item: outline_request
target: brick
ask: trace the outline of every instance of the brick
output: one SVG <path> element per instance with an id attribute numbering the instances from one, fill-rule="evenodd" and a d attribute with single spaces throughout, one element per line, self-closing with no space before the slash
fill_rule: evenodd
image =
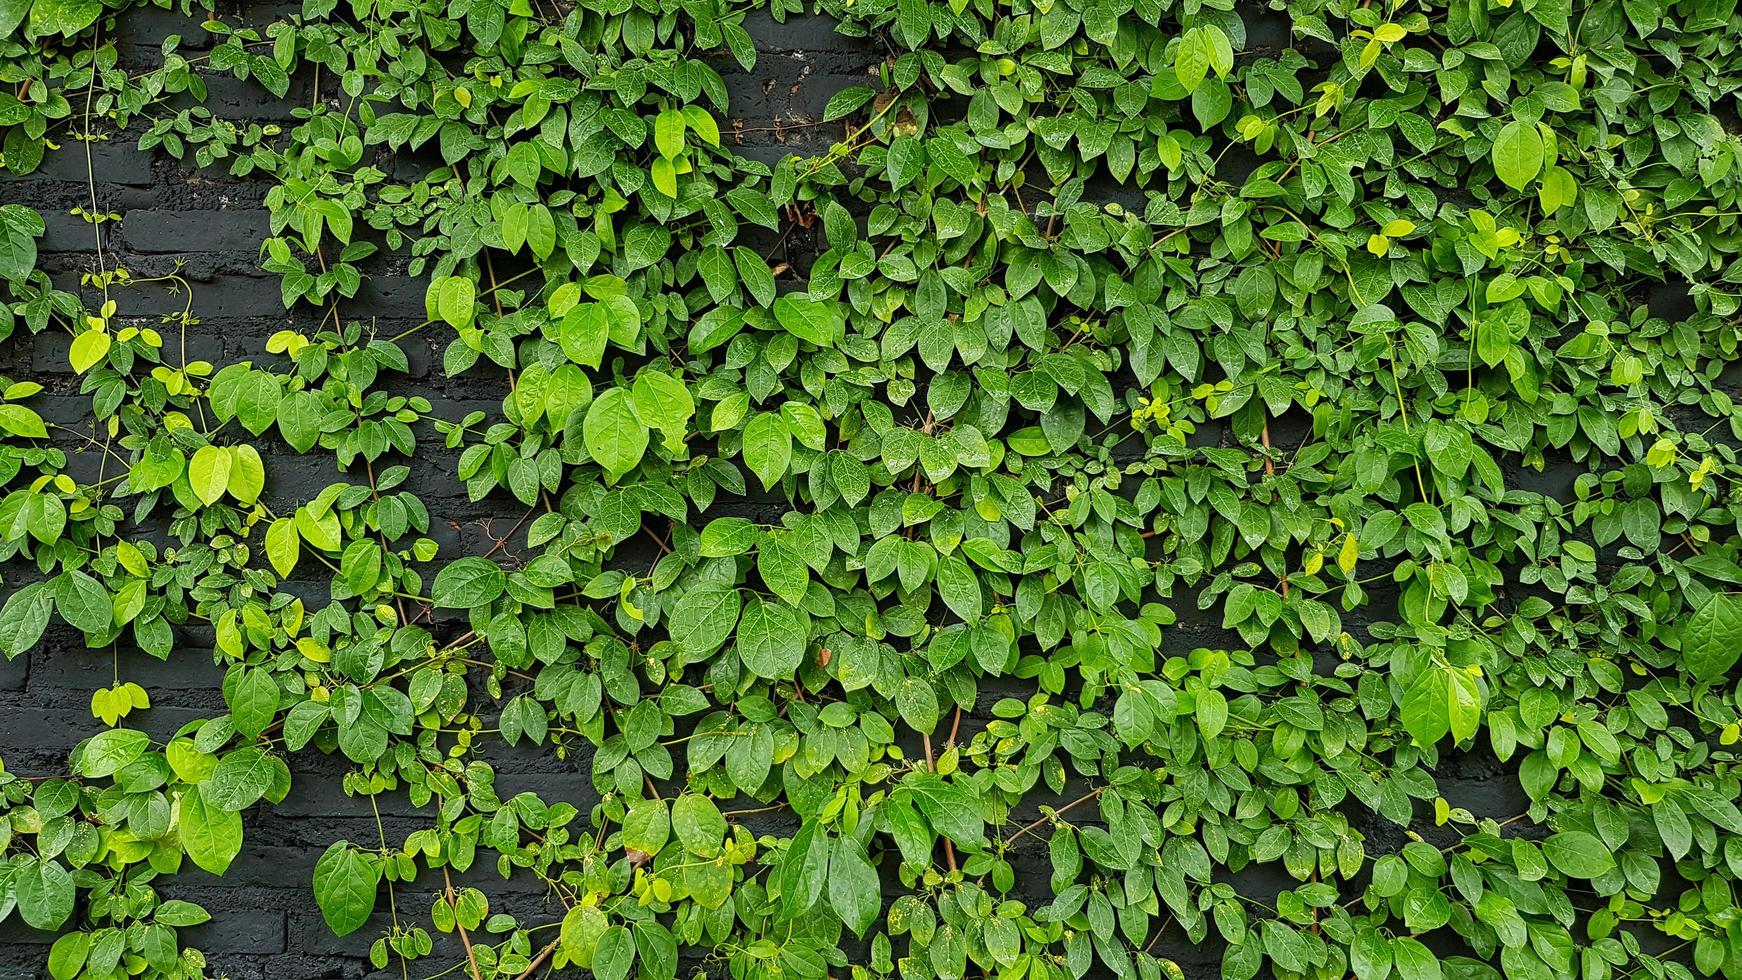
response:
<path id="1" fill-rule="evenodd" d="M 261 241 L 269 235 L 269 213 L 261 209 L 239 207 L 219 210 L 129 210 L 121 224 L 121 231 L 129 248 L 135 252 L 150 253 L 168 253 L 218 251 L 257 253 Z"/>
<path id="2" fill-rule="evenodd" d="M 123 135 L 110 140 L 91 144 L 88 169 L 83 144 L 70 143 L 60 151 L 47 153 L 38 171 L 21 179 L 26 181 L 69 181 L 84 186 L 92 178 L 100 185 L 148 186 L 154 183 L 153 155 L 139 150 L 134 139 Z M 20 179 L 8 174 L 8 181 Z"/>

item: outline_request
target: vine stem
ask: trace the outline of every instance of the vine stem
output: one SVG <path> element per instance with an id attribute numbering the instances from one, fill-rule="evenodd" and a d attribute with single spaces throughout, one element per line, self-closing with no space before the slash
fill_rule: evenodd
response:
<path id="1" fill-rule="evenodd" d="M 1272 452 L 1272 443 L 1267 417 L 1262 424 L 1260 435 L 1261 443 L 1264 453 L 1264 468 L 1267 478 L 1273 478 L 1276 472 Z M 1280 579 L 1280 596 L 1285 599 L 1289 598 L 1290 588 L 1288 576 L 1285 570 Z"/>
<path id="2" fill-rule="evenodd" d="M 946 753 L 954 750 L 958 736 L 962 713 L 959 703 L 956 708 L 949 737 L 945 749 Z M 947 865 L 952 873 L 956 871 L 958 867 L 952 841 L 945 836 L 944 842 Z"/>
<path id="3" fill-rule="evenodd" d="M 528 968 L 520 974 L 517 980 L 528 980 L 551 955 L 560 944 L 560 939 L 548 943 L 531 962 Z"/>
<path id="4" fill-rule="evenodd" d="M 934 753 L 929 733 L 922 733 L 923 747 L 928 771 L 935 773 L 936 769 Z M 944 842 L 947 865 L 950 872 L 955 873 L 958 869 L 952 843 L 946 836 Z"/>
<path id="5" fill-rule="evenodd" d="M 1052 811 L 1052 813 L 1042 817 L 1020 828 L 1018 832 L 1005 842 L 1007 847 L 1022 837 L 1034 831 L 1042 825 L 1085 802 L 1098 797 L 1105 791 L 1105 786 L 1094 790 Z"/>
<path id="6" fill-rule="evenodd" d="M 473 980 L 482 980 L 481 972 L 478 964 L 473 946 L 466 929 L 461 921 L 448 867 L 443 865 L 443 875 L 446 900 L 455 916 L 455 924 L 463 945 Z"/>

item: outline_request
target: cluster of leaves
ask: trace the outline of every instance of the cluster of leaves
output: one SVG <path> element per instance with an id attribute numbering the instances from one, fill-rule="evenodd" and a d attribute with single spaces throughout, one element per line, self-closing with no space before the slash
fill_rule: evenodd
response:
<path id="1" fill-rule="evenodd" d="M 55 978 L 204 975 L 173 931 L 204 914 L 151 888 L 185 859 L 221 874 L 239 852 L 249 808 L 285 798 L 298 752 L 342 755 L 354 794 L 406 793 L 431 822 L 402 840 L 335 841 L 316 865 L 312 895 L 335 933 L 378 927 L 376 965 L 435 956 L 432 932 L 405 919 L 417 895 L 465 955 L 435 968 L 483 980 L 578 966 L 605 980 L 676 975 L 1062 978 L 1183 976 L 1175 957 L 1214 940 L 1223 977 L 1390 979 L 1742 976 L 1742 774 L 1735 768 L 1742 613 L 1735 368 L 1738 355 L 1738 18 L 1725 0 L 1417 4 L 1292 0 L 1269 12 L 1225 3 L 821 0 L 842 31 L 886 41 L 889 58 L 826 107 L 841 142 L 770 166 L 736 154 L 723 72 L 755 64 L 745 6 L 710 0 L 306 2 L 268 25 L 205 20 L 211 52 L 132 72 L 108 41 L 122 0 L 0 0 L 0 115 L 7 175 L 33 171 L 50 142 L 93 142 L 137 121 L 141 146 L 265 181 L 271 231 L 260 252 L 288 307 L 320 317 L 237 364 L 187 359 L 192 309 L 153 327 L 128 318 L 118 294 L 165 283 L 108 267 L 101 245 L 76 297 L 36 267 L 40 215 L 0 205 L 0 330 L 63 331 L 93 419 L 89 431 L 45 424 L 32 379 L 0 384 L 0 542 L 11 593 L 0 613 L 0 650 L 33 651 L 56 618 L 117 658 L 116 685 L 92 694 L 99 731 L 50 779 L 0 776 L 0 913 L 63 932 L 47 967 Z M 123 681 L 123 649 L 167 657 L 179 631 L 212 647 L 229 711 L 159 741 L 125 726 L 150 693 Z M 407 487 L 413 458 L 442 442 L 468 497 L 524 510 L 511 542 L 437 563 L 429 510 Z M 479 747 L 494 739 L 580 757 L 597 795 L 584 801 L 501 794 Z M 409 386 L 405 341 L 442 334 L 444 372 L 501 386 L 501 411 L 441 419 Z M 348 301 L 382 252 L 427 279 L 426 320 L 397 333 L 348 319 Z M 198 105 L 213 71 L 255 80 L 275 98 L 303 77 L 315 96 L 285 128 L 221 120 Z M 272 453 L 330 453 L 347 478 L 301 503 L 271 493 Z M 452 876 L 488 866 L 543 883 L 556 912 L 505 912 Z M 1688 300 L 1668 318 L 1644 302 L 1680 289 Z M 1469 772 L 1512 791 L 1466 798 Z"/>

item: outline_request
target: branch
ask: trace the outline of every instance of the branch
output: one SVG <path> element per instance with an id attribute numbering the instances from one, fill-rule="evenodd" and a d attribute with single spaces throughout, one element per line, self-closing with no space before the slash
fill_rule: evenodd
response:
<path id="1" fill-rule="evenodd" d="M 473 946 L 466 929 L 460 920 L 456 897 L 454 893 L 448 868 L 444 864 L 443 871 L 446 901 L 455 914 L 455 924 L 464 947 L 471 974 L 472 980 L 482 980 L 481 972 L 477 962 Z"/>
<path id="2" fill-rule="evenodd" d="M 544 963 L 560 944 L 560 940 L 555 940 L 545 946 L 533 960 L 527 969 L 516 980 L 529 980 L 538 969 Z"/>

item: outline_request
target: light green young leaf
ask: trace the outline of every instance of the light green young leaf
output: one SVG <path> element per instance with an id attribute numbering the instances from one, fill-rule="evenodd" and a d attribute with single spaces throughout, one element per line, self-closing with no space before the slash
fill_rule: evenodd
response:
<path id="1" fill-rule="evenodd" d="M 281 577 L 288 577 L 296 566 L 300 552 L 300 537 L 296 530 L 295 521 L 290 518 L 278 518 L 268 527 L 265 537 L 265 547 L 269 561 Z"/>
<path id="2" fill-rule="evenodd" d="M 188 467 L 189 484 L 195 495 L 201 502 L 209 506 L 218 502 L 228 488 L 233 461 L 232 455 L 227 448 L 207 445 L 196 450 Z"/>
<path id="3" fill-rule="evenodd" d="M 432 282 L 433 304 L 436 316 L 458 330 L 472 326 L 475 315 L 476 288 L 470 280 L 459 276 L 449 276 Z"/>

